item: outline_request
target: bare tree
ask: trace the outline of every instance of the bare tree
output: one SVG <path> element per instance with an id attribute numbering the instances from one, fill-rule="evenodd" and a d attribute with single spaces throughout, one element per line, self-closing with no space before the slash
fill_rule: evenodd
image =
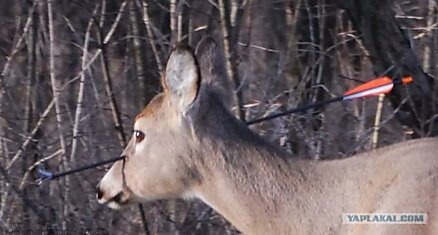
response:
<path id="1" fill-rule="evenodd" d="M 312 155 L 319 159 L 343 157 L 372 148 L 412 138 L 437 135 L 438 73 L 437 61 L 438 33 L 437 1 L 376 1 L 287 0 L 283 1 L 243 0 L 192 0 L 48 1 L 0 1 L 0 187 L 0 233 L 16 230 L 42 228 L 52 232 L 81 228 L 91 233 L 140 234 L 239 234 L 210 208 L 198 201 L 151 202 L 143 204 L 143 208 L 131 207 L 124 211 L 111 211 L 95 202 L 95 187 L 107 166 L 36 185 L 37 171 L 60 171 L 118 156 L 126 144 L 135 117 L 160 89 L 160 78 L 168 53 L 177 42 L 187 43 L 194 48 L 206 37 L 213 37 L 218 44 L 217 48 L 226 59 L 224 73 L 232 85 L 231 99 L 237 115 L 244 121 L 336 96 L 361 83 L 377 76 L 388 75 L 395 79 L 408 75 L 414 78 L 414 84 L 398 86 L 385 99 L 371 98 L 314 109 L 254 125 L 252 129 L 298 157 Z"/>

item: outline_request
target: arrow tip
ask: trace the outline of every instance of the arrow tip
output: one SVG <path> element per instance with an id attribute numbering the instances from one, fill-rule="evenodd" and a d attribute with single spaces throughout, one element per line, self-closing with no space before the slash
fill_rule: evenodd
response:
<path id="1" fill-rule="evenodd" d="M 407 84 L 413 82 L 413 78 L 410 76 L 406 76 L 408 77 L 403 77 L 402 79 L 402 83 L 405 84 Z"/>
<path id="2" fill-rule="evenodd" d="M 37 172 L 39 176 L 42 180 L 49 180 L 53 177 L 53 173 L 48 171 L 41 168 L 37 168 Z"/>

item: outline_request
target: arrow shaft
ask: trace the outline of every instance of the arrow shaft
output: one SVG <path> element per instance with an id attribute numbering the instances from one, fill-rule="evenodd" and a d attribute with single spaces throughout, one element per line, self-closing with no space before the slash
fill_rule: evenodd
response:
<path id="1" fill-rule="evenodd" d="M 305 105 L 300 107 L 287 110 L 283 112 L 274 114 L 259 118 L 254 119 L 247 122 L 246 123 L 247 125 L 251 125 L 257 123 L 273 119 L 291 114 L 291 113 L 300 112 L 307 110 L 307 109 L 319 107 L 327 104 L 336 102 L 341 101 L 343 100 L 343 96 L 339 96 L 328 100 L 321 101 L 314 103 Z"/>
<path id="2" fill-rule="evenodd" d="M 54 174 L 53 175 L 49 180 L 52 180 L 56 178 L 62 177 L 67 175 L 76 173 L 90 169 L 103 165 L 121 160 L 125 157 L 122 156 L 120 156 L 118 157 L 106 160 L 89 165 L 73 169 L 67 171 Z"/>

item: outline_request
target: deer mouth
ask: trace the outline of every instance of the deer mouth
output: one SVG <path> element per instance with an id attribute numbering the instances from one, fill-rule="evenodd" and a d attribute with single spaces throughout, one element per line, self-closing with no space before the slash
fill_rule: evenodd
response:
<path id="1" fill-rule="evenodd" d="M 109 199 L 107 202 L 108 207 L 112 208 L 113 209 L 119 209 L 124 206 L 128 204 L 129 203 L 129 199 L 122 191 L 115 196 Z"/>
<path id="2" fill-rule="evenodd" d="M 113 209 L 119 209 L 128 204 L 129 204 L 130 201 L 128 193 L 124 193 L 123 191 L 121 192 L 120 192 L 111 198 L 107 199 L 98 194 L 97 197 L 99 203 L 101 204 L 105 204 L 109 207 Z"/>

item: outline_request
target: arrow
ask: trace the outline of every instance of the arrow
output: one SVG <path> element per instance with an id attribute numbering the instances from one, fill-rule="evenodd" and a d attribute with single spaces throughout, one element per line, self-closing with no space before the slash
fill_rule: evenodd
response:
<path id="1" fill-rule="evenodd" d="M 288 115 L 292 113 L 304 111 L 308 109 L 322 106 L 328 104 L 341 101 L 367 97 L 374 96 L 382 94 L 386 94 L 392 91 L 394 85 L 399 84 L 407 84 L 413 81 L 413 77 L 405 77 L 401 79 L 397 79 L 393 80 L 385 75 L 384 77 L 380 77 L 358 86 L 346 92 L 341 96 L 336 97 L 328 100 L 322 101 L 315 103 L 306 105 L 279 113 L 259 118 L 254 119 L 246 122 L 247 125 L 251 125 L 257 123 L 269 120 Z"/>
<path id="2" fill-rule="evenodd" d="M 306 105 L 279 113 L 256 119 L 247 122 L 246 124 L 249 125 L 264 121 L 270 120 L 276 118 L 287 115 L 292 113 L 304 111 L 308 109 L 325 105 L 331 103 L 365 97 L 374 96 L 381 94 L 386 94 L 390 92 L 396 84 L 407 84 L 413 81 L 412 77 L 405 77 L 401 79 L 393 80 L 386 76 L 384 77 L 380 77 L 358 86 L 346 92 L 341 96 L 311 104 Z M 106 164 L 125 159 L 122 156 L 106 160 L 89 165 L 58 173 L 53 173 L 38 167 L 37 172 L 40 177 L 37 181 L 39 185 L 44 181 L 49 181 L 61 177 L 79 172 L 97 167 Z"/>

